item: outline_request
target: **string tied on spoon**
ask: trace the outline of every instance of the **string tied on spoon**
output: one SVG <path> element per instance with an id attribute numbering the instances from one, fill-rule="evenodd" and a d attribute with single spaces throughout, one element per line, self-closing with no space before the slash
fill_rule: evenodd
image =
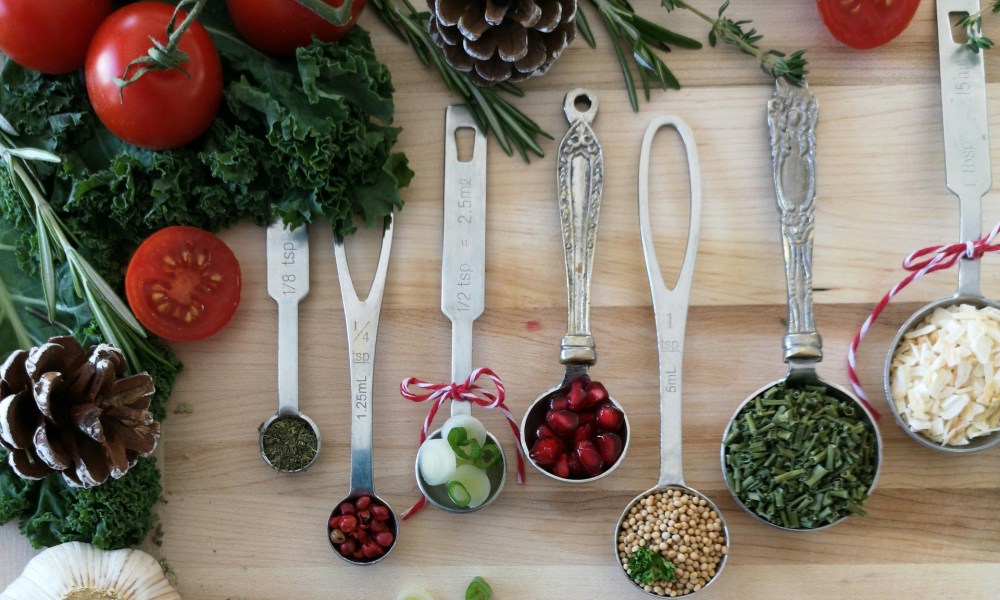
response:
<path id="1" fill-rule="evenodd" d="M 1000 244 L 993 243 L 1000 234 L 1000 222 L 983 238 L 944 245 L 929 246 L 915 251 L 904 258 L 902 268 L 910 273 L 887 292 L 876 305 L 870 315 L 866 318 L 850 345 L 847 360 L 848 375 L 853 389 L 861 401 L 878 420 L 880 415 L 869 402 L 856 371 L 856 356 L 860 343 L 876 320 L 895 296 L 915 280 L 931 272 L 947 269 L 955 265 L 959 259 L 977 260 L 987 253 L 1000 251 Z"/>
<path id="2" fill-rule="evenodd" d="M 474 370 L 464 382 L 432 383 L 409 376 L 400 383 L 400 393 L 403 398 L 418 403 L 428 402 L 432 403 L 421 429 L 420 438 L 421 446 L 426 440 L 433 420 L 443 403 L 448 400 L 470 402 L 486 409 L 497 409 L 504 415 L 514 435 L 517 452 L 517 482 L 523 485 L 525 476 L 523 451 L 520 444 L 520 430 L 510 410 L 505 403 L 505 388 L 499 376 L 489 368 L 481 367 Z M 402 519 L 406 520 L 417 513 L 426 503 L 426 497 L 422 496 L 419 501 L 402 513 Z M 485 385 L 480 385 L 479 380 L 485 380 Z"/>

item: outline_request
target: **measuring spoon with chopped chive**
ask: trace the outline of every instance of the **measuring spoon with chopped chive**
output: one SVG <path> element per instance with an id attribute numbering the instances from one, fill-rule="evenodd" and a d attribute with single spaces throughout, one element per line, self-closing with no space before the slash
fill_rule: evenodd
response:
<path id="1" fill-rule="evenodd" d="M 783 345 L 787 376 L 762 388 L 743 401 L 725 429 L 721 449 L 722 467 L 726 485 L 741 507 L 758 521 L 788 531 L 811 531 L 833 526 L 852 514 L 865 515 L 862 505 L 874 487 L 882 461 L 882 445 L 879 430 L 865 407 L 847 391 L 818 377 L 815 366 L 822 360 L 821 339 L 815 327 L 811 284 L 815 188 L 815 126 L 819 108 L 805 81 L 799 86 L 778 77 L 775 92 L 768 103 L 768 121 L 771 134 L 773 175 L 781 224 L 788 299 L 788 326 Z"/>
<path id="2" fill-rule="evenodd" d="M 640 233 L 652 298 L 656 328 L 659 365 L 660 419 L 660 471 L 657 485 L 640 494 L 626 506 L 617 524 L 613 541 L 616 558 L 627 578 L 641 590 L 652 596 L 691 595 L 705 588 L 717 579 L 727 561 L 729 541 L 728 527 L 719 509 L 708 497 L 685 484 L 682 461 L 682 363 L 685 329 L 699 235 L 701 212 L 701 185 L 699 161 L 692 131 L 684 121 L 672 114 L 655 118 L 646 129 L 640 155 L 638 204 Z M 653 141 L 658 131 L 665 127 L 675 129 L 681 138 L 686 154 L 690 183 L 690 211 L 688 236 L 683 262 L 673 289 L 667 288 L 657 259 L 649 209 L 649 165 Z M 690 548 L 687 557 L 673 540 L 671 515 L 675 510 L 683 513 L 690 528 L 676 535 L 684 534 L 684 544 Z M 628 541 L 633 531 L 648 531 L 647 525 L 658 535 L 641 546 Z M 638 563 L 658 561 L 663 570 L 641 572 Z M 665 562 L 667 552 L 672 550 L 677 564 Z"/>

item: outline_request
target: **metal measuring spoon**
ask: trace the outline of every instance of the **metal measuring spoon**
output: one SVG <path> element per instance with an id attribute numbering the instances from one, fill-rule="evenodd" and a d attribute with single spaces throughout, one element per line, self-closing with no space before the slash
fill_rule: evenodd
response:
<path id="1" fill-rule="evenodd" d="M 722 524 L 723 546 L 729 546 L 729 531 L 721 512 L 708 497 L 684 483 L 682 461 L 682 361 L 685 329 L 699 235 L 701 211 L 701 186 L 699 161 L 692 131 L 684 121 L 672 114 L 655 118 L 646 129 L 641 149 L 639 173 L 639 217 L 640 233 L 652 297 L 658 344 L 660 401 L 660 471 L 658 484 L 639 495 L 626 506 L 617 524 L 613 541 L 616 559 L 620 562 L 626 560 L 627 552 L 620 548 L 620 535 L 633 507 L 653 494 L 677 490 L 693 498 L 705 501 L 708 510 L 715 512 Z M 673 127 L 680 136 L 686 151 L 690 183 L 690 213 L 688 238 L 682 265 L 674 289 L 667 289 L 657 258 L 649 213 L 649 162 L 653 139 L 662 127 Z M 727 551 L 721 557 L 714 574 L 701 588 L 685 595 L 697 593 L 717 579 L 728 559 Z M 651 596 L 662 596 L 639 587 Z M 621 572 L 634 583 L 625 570 Z"/>
<path id="2" fill-rule="evenodd" d="M 447 107 L 446 121 L 441 311 L 452 321 L 452 358 L 451 377 L 453 382 L 464 382 L 472 372 L 473 323 L 484 311 L 485 269 L 486 137 L 466 107 L 456 105 Z M 503 487 L 506 479 L 506 459 L 498 439 L 488 431 L 486 445 L 493 445 L 501 458 L 486 470 L 491 488 L 488 498 L 476 507 L 458 507 L 449 497 L 446 485 L 429 485 L 420 474 L 419 453 L 415 462 L 416 479 L 420 491 L 431 504 L 445 511 L 457 513 L 473 512 L 491 504 Z M 459 161 L 455 132 L 463 128 L 475 130 L 475 138 L 472 157 L 467 161 Z M 451 401 L 451 416 L 471 415 L 471 403 Z M 443 432 L 439 429 L 429 435 L 428 439 L 439 438 Z"/>
<path id="3" fill-rule="evenodd" d="M 320 435 L 316 424 L 298 408 L 298 304 L 309 293 L 309 258 L 308 229 L 305 224 L 290 231 L 278 217 L 268 226 L 266 247 L 268 295 L 278 304 L 278 389 L 279 407 L 277 412 L 259 427 L 259 448 L 263 460 L 274 469 L 283 472 L 302 472 L 313 464 L 318 456 L 320 445 Z M 276 423 L 287 419 L 297 419 L 303 421 L 310 427 L 316 438 L 315 450 L 308 462 L 296 468 L 282 469 L 275 465 L 265 451 L 265 432 Z"/>
<path id="4" fill-rule="evenodd" d="M 608 401 L 622 412 L 624 424 L 621 434 L 622 450 L 616 461 L 596 476 L 580 479 L 562 478 L 542 468 L 530 455 L 538 427 L 545 424 L 551 398 L 567 389 L 572 381 L 588 375 L 589 367 L 596 362 L 596 350 L 590 327 L 590 285 L 604 179 L 603 150 L 591 126 L 597 114 L 598 100 L 592 91 L 575 88 L 565 96 L 564 113 L 571 126 L 560 143 L 557 155 L 557 182 L 567 282 L 568 310 L 567 335 L 562 339 L 560 361 L 567 368 L 562 383 L 545 392 L 530 405 L 521 423 L 521 442 L 530 463 L 543 473 L 557 480 L 572 483 L 590 482 L 605 476 L 621 464 L 628 449 L 630 428 L 627 416 L 620 405 L 609 394 Z M 583 113 L 577 108 L 578 104 L 589 107 Z"/>
<path id="5" fill-rule="evenodd" d="M 787 332 L 783 339 L 784 359 L 789 366 L 786 376 L 759 389 L 742 402 L 727 425 L 723 438 L 727 438 L 732 427 L 746 406 L 767 390 L 783 384 L 823 387 L 827 395 L 855 405 L 857 412 L 874 433 L 876 449 L 875 475 L 867 493 L 874 489 L 882 463 L 882 442 L 879 430 L 866 408 L 845 389 L 821 379 L 816 372 L 816 366 L 822 359 L 822 341 L 815 327 L 811 278 L 814 220 L 815 180 L 815 128 L 818 112 L 817 103 L 805 82 L 795 85 L 780 77 L 776 81 L 776 89 L 768 103 L 768 123 L 771 134 L 773 175 L 782 231 L 788 302 Z M 727 487 L 739 505 L 757 520 L 770 526 L 789 531 L 814 531 L 827 528 L 843 520 L 846 515 L 824 526 L 807 529 L 784 527 L 761 518 L 742 502 L 735 491 L 726 468 L 726 443 L 721 446 L 722 469 Z"/>
<path id="6" fill-rule="evenodd" d="M 339 507 L 346 502 L 353 502 L 360 497 L 369 496 L 389 510 L 389 519 L 385 522 L 393 537 L 391 545 L 384 549 L 384 554 L 372 559 L 357 559 L 346 556 L 335 548 L 336 554 L 351 564 L 374 564 L 385 558 L 395 546 L 398 532 L 398 520 L 395 512 L 386 502 L 376 495 L 374 490 L 372 449 L 373 427 L 372 411 L 373 401 L 374 364 L 377 334 L 391 247 L 394 219 L 390 218 L 383 231 L 381 250 L 375 274 L 367 298 L 363 301 L 359 300 L 351 276 L 343 241 L 335 240 L 334 251 L 348 335 L 349 367 L 351 394 L 351 461 L 350 488 L 348 494 L 331 513 L 331 519 L 338 514 Z M 328 525 L 328 537 L 333 528 Z"/>
<path id="7" fill-rule="evenodd" d="M 981 199 L 991 187 L 991 165 L 984 60 L 982 53 L 974 53 L 965 44 L 954 41 L 950 15 L 958 13 L 972 14 L 979 10 L 978 0 L 937 0 L 937 11 L 946 176 L 947 187 L 960 201 L 960 240 L 975 240 L 981 236 Z M 980 261 L 961 258 L 959 262 L 958 288 L 954 295 L 925 305 L 908 318 L 898 331 L 889 347 L 884 367 L 883 384 L 888 404 L 898 424 L 912 438 L 928 448 L 951 454 L 966 454 L 990 448 L 1000 443 L 1000 431 L 974 438 L 965 446 L 940 444 L 911 429 L 897 408 L 891 393 L 891 365 L 894 354 L 908 332 L 916 327 L 936 309 L 961 304 L 968 304 L 980 309 L 987 307 L 1000 308 L 1000 303 L 984 298 L 980 285 Z"/>

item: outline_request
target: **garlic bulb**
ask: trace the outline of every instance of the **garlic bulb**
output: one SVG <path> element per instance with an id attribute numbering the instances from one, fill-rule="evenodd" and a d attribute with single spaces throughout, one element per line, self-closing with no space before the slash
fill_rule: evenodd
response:
<path id="1" fill-rule="evenodd" d="M 32 559 L 19 577 L 0 594 L 0 600 L 180 600 L 181 596 L 169 583 L 156 559 L 142 551 L 133 549 L 103 551 L 91 545 L 78 542 L 70 542 L 49 548 Z"/>

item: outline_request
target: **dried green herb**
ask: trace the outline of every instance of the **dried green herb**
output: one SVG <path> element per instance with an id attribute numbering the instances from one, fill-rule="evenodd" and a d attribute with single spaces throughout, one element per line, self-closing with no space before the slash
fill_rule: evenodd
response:
<path id="1" fill-rule="evenodd" d="M 726 475 L 733 492 L 746 507 L 764 520 L 786 528 L 813 529 L 832 523 L 849 514 L 865 515 L 862 505 L 874 480 L 878 460 L 876 435 L 870 422 L 854 402 L 827 393 L 823 386 L 796 386 L 781 382 L 747 403 L 734 419 L 723 441 Z"/>
<path id="2" fill-rule="evenodd" d="M 295 471 L 305 468 L 314 458 L 318 451 L 318 439 L 314 430 L 304 419 L 294 416 L 277 418 L 267 428 L 262 430 L 263 444 L 263 452 L 274 468 L 280 471 Z"/>

